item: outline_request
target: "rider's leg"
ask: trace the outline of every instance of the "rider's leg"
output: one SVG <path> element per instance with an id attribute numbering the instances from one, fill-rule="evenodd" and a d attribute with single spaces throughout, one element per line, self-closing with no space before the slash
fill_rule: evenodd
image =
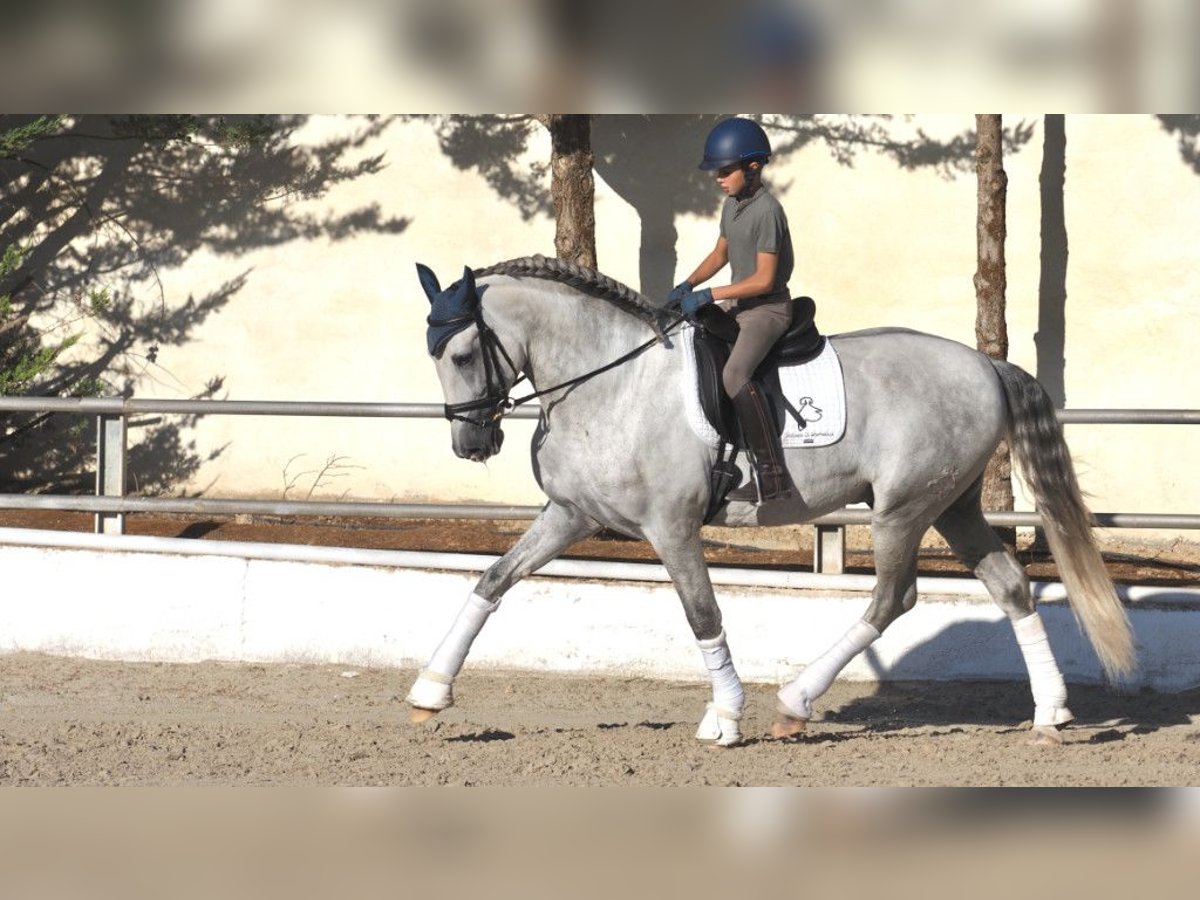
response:
<path id="1" fill-rule="evenodd" d="M 755 473 L 753 482 L 731 493 L 728 499 L 752 502 L 786 498 L 791 494 L 793 486 L 785 465 L 776 427 L 764 391 L 752 379 L 753 373 L 790 325 L 792 314 L 792 301 L 745 305 L 736 310 L 740 331 L 722 374 L 723 385 L 733 404 L 748 446 Z"/>
<path id="2" fill-rule="evenodd" d="M 750 459 L 754 469 L 754 478 L 747 484 L 730 493 L 727 498 L 732 501 L 761 502 L 791 497 L 793 486 L 786 468 L 768 401 L 761 386 L 752 381 L 746 383 L 732 399 L 748 448 Z"/>

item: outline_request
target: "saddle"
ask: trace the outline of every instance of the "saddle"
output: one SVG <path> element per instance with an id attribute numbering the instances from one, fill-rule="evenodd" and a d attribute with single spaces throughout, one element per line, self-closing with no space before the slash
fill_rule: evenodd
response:
<path id="1" fill-rule="evenodd" d="M 723 440 L 736 449 L 745 449 L 732 402 L 723 389 L 722 373 L 740 329 L 735 318 L 715 304 L 710 304 L 698 310 L 693 335 L 701 407 L 708 421 Z M 770 402 L 777 431 L 781 433 L 784 426 L 784 404 L 778 376 L 778 367 L 803 364 L 817 358 L 825 347 L 825 339 L 815 324 L 816 302 L 810 297 L 805 296 L 794 300 L 792 323 L 752 376 L 763 388 Z"/>

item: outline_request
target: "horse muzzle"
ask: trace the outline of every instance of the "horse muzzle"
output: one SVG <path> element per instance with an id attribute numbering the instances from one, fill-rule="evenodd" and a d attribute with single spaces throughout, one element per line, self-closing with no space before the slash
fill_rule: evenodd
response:
<path id="1" fill-rule="evenodd" d="M 457 457 L 477 462 L 483 462 L 499 453 L 503 443 L 504 435 L 501 427 L 495 423 L 480 424 L 473 422 L 456 422 L 452 430 L 452 447 Z"/>

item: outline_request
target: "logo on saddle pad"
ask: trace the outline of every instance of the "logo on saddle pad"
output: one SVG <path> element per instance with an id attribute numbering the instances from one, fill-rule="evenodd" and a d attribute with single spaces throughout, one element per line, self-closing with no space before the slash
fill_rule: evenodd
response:
<path id="1" fill-rule="evenodd" d="M 797 415 L 802 429 L 807 427 L 807 423 L 817 422 L 821 420 L 823 413 L 821 409 L 813 405 L 812 398 L 807 396 L 800 399 Z"/>

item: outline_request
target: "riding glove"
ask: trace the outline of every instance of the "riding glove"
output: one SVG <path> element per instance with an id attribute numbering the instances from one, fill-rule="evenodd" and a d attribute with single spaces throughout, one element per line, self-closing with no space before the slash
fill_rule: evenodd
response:
<path id="1" fill-rule="evenodd" d="M 687 294 L 682 300 L 681 305 L 681 312 L 686 316 L 694 315 L 699 308 L 713 302 L 712 290 L 707 288 Z"/>
<path id="2" fill-rule="evenodd" d="M 693 287 L 690 282 L 684 281 L 674 287 L 668 296 L 665 306 L 668 308 L 679 306 L 687 295 L 693 291 Z"/>

